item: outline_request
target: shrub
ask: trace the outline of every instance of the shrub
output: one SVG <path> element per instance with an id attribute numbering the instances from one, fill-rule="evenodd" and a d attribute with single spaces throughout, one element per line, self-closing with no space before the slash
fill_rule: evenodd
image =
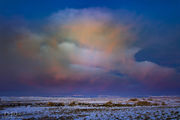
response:
<path id="1" fill-rule="evenodd" d="M 46 106 L 48 104 L 46 103 L 36 103 L 33 105 L 38 106 Z"/>
<path id="2" fill-rule="evenodd" d="M 65 106 L 64 103 L 56 103 L 56 106 Z"/>
<path id="3" fill-rule="evenodd" d="M 71 101 L 73 102 L 69 103 L 69 106 L 73 106 L 77 105 L 75 101 Z"/>
<path id="4" fill-rule="evenodd" d="M 137 106 L 134 104 L 130 104 L 126 103 L 125 106 L 128 107 Z"/>
<path id="5" fill-rule="evenodd" d="M 166 105 L 166 103 L 164 102 L 162 102 L 161 105 Z"/>
<path id="6" fill-rule="evenodd" d="M 160 104 L 156 103 L 151 104 L 154 106 L 158 106 Z"/>
<path id="7" fill-rule="evenodd" d="M 117 107 L 123 107 L 125 105 L 123 104 L 119 103 L 114 105 Z"/>
<path id="8" fill-rule="evenodd" d="M 78 103 L 78 105 L 87 106 L 92 106 L 92 104 L 88 103 Z"/>
<path id="9" fill-rule="evenodd" d="M 55 106 L 55 103 L 51 102 L 49 102 L 48 101 L 47 106 Z"/>
<path id="10" fill-rule="evenodd" d="M 112 101 L 109 101 L 104 104 L 102 105 L 108 107 L 112 107 L 113 105 Z"/>
<path id="11" fill-rule="evenodd" d="M 111 102 L 113 101 L 109 101 L 104 104 L 110 105 L 114 104 Z"/>
<path id="12" fill-rule="evenodd" d="M 139 101 L 135 104 L 138 106 L 151 106 L 153 104 L 151 102 L 145 101 Z"/>
<path id="13" fill-rule="evenodd" d="M 140 100 L 136 98 L 132 98 L 127 101 L 138 101 Z"/>
<path id="14" fill-rule="evenodd" d="M 48 101 L 47 106 L 64 106 L 64 103 L 57 103 L 49 102 Z"/>
<path id="15" fill-rule="evenodd" d="M 0 110 L 3 110 L 4 109 L 1 105 L 0 108 Z"/>
<path id="16" fill-rule="evenodd" d="M 179 111 L 177 111 L 173 114 L 178 115 L 179 113 Z"/>
<path id="17" fill-rule="evenodd" d="M 148 98 L 149 101 L 153 101 L 153 99 L 152 98 Z"/>

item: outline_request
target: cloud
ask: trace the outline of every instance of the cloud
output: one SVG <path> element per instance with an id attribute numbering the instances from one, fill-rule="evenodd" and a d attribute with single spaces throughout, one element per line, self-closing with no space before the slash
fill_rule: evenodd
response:
<path id="1" fill-rule="evenodd" d="M 8 55 L 12 58 L 4 58 L 11 61 L 12 64 L 8 66 L 19 79 L 21 83 L 22 83 L 34 86 L 56 86 L 69 89 L 79 89 L 79 83 L 87 84 L 85 86 L 89 84 L 93 85 L 96 88 L 106 89 L 116 83 L 124 85 L 142 84 L 151 88 L 162 83 L 169 83 L 174 76 L 180 76 L 173 68 L 164 67 L 148 61 L 144 61 L 140 62 L 136 61 L 135 56 L 142 49 L 135 44 L 138 39 L 137 28 L 141 26 L 135 22 L 130 21 L 125 24 L 123 20 L 129 19 L 128 16 L 118 15 L 118 14 L 106 9 L 94 8 L 89 8 L 87 9 L 68 9 L 59 11 L 48 18 L 47 23 L 43 26 L 44 30 L 39 33 L 26 28 L 20 30 L 17 28 L 18 33 L 13 36 L 14 41 L 7 45 L 9 51 Z M 113 73 L 112 71 L 116 71 L 119 75 Z M 9 64 L 10 62 L 4 61 L 4 63 Z M 3 39 L 8 36 L 4 36 L 0 38 Z"/>

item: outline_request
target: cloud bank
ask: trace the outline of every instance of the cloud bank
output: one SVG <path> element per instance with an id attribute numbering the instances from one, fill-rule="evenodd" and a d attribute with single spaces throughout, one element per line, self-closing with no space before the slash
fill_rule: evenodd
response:
<path id="1" fill-rule="evenodd" d="M 13 80 L 17 84 L 46 88 L 57 88 L 66 92 L 78 91 L 85 90 L 85 91 L 110 90 L 114 87 L 116 91 L 123 90 L 131 90 L 131 86 L 134 90 L 138 87 L 152 89 L 162 89 L 170 87 L 178 87 L 177 80 L 180 76 L 175 69 L 162 66 L 159 65 L 150 61 L 136 61 L 135 56 L 142 48 L 137 45 L 135 45 L 139 38 L 138 33 L 141 32 L 141 25 L 132 20 L 137 20 L 137 16 L 133 17 L 125 16 L 109 10 L 97 8 L 91 8 L 87 9 L 70 9 L 62 10 L 56 13 L 55 13 L 46 20 L 46 24 L 43 25 L 43 29 L 39 32 L 35 32 L 24 26 L 19 29 L 16 27 L 12 30 L 14 34 L 11 35 L 12 39 L 8 37 L 7 32 L 5 35 L 1 34 L 1 39 L 7 39 L 12 41 L 6 43 L 2 41 L 1 47 L 2 51 L 2 58 L 1 62 L 3 66 L 0 73 L 8 72 L 1 76 L 2 80 L 7 74 L 11 74 L 12 78 L 8 78 L 9 82 Z M 124 22 L 128 19 L 128 22 Z M 5 81 L 4 84 L 8 84 Z M 3 47 L 5 44 L 6 48 Z"/>

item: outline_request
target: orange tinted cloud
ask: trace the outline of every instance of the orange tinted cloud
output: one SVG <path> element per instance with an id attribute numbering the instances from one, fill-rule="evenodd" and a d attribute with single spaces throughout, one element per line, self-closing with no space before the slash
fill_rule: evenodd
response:
<path id="1" fill-rule="evenodd" d="M 115 19 L 115 15 L 110 12 L 98 9 L 82 9 L 78 10 L 72 9 L 66 9 L 68 10 L 60 11 L 49 18 L 49 22 L 50 21 L 46 27 L 49 29 L 43 34 L 29 33 L 30 37 L 26 38 L 22 38 L 16 42 L 17 51 L 23 55 L 21 56 L 39 58 L 39 61 L 44 68 L 40 71 L 50 76 L 57 82 L 60 81 L 60 83 L 66 81 L 83 81 L 90 80 L 92 83 L 99 80 L 106 74 L 110 74 L 111 71 L 117 71 L 122 74 L 134 79 L 145 84 L 154 83 L 154 84 L 159 83 L 156 81 L 163 81 L 166 77 L 171 76 L 175 73 L 174 69 L 169 68 L 160 66 L 149 61 L 145 62 L 137 62 L 134 57 L 135 55 L 140 49 L 138 46 L 133 46 L 137 39 L 136 32 L 137 31 L 133 31 L 133 25 L 126 25 L 121 22 L 121 19 Z M 148 80 L 153 79 L 152 82 Z"/>

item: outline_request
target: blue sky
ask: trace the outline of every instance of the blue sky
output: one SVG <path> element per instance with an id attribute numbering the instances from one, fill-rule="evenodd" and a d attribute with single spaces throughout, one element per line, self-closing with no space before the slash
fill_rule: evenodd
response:
<path id="1" fill-rule="evenodd" d="M 5 16 L 13 16 L 17 15 L 22 16 L 26 18 L 30 18 L 35 19 L 48 16 L 52 13 L 61 9 L 70 8 L 78 8 L 99 7 L 103 7 L 113 9 L 126 9 L 139 14 L 142 14 L 149 18 L 156 19 L 160 19 L 163 21 L 170 20 L 168 21 L 178 22 L 179 20 L 179 16 L 178 12 L 180 8 L 179 9 L 179 4 L 180 4 L 178 0 L 168 1 L 170 0 L 159 0 L 155 1 L 147 0 L 132 0 L 128 1 L 124 0 L 85 0 L 87 1 L 81 0 L 54 0 L 53 2 L 50 0 L 37 0 L 39 1 L 31 0 L 25 0 L 27 1 L 21 0 L 13 0 L 15 1 L 7 0 L 1 0 L 0 3 L 1 14 Z"/>

